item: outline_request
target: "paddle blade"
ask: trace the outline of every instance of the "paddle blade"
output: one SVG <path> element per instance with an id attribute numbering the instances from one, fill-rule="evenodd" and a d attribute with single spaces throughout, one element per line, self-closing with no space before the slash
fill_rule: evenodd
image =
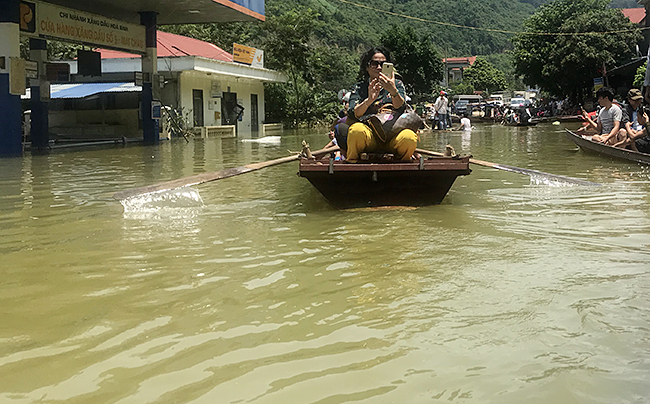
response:
<path id="1" fill-rule="evenodd" d="M 162 192 L 172 190 L 178 188 L 196 185 L 208 182 L 231 177 L 268 167 L 284 163 L 298 160 L 302 155 L 294 155 L 263 162 L 253 163 L 243 166 L 221 170 L 216 172 L 200 174 L 183 178 L 142 187 L 121 191 L 112 195 L 113 199 L 120 201 L 126 199 L 135 197 L 146 194 Z M 327 148 L 312 152 L 313 157 L 335 152 L 341 149 L 337 146 Z"/>
<path id="2" fill-rule="evenodd" d="M 494 163 L 486 161 L 478 160 L 471 158 L 470 163 L 483 166 L 516 173 L 539 177 L 545 177 L 553 180 L 559 182 L 572 185 L 587 186 L 601 186 L 601 184 L 571 177 L 558 175 L 535 170 L 528 169 L 512 166 Z M 427 155 L 442 156 L 444 154 L 417 148 L 416 152 Z"/>

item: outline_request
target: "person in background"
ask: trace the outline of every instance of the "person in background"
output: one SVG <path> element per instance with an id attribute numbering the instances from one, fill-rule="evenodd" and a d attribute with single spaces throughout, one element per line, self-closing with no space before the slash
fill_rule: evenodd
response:
<path id="1" fill-rule="evenodd" d="M 339 118 L 342 118 L 347 116 L 347 114 L 349 107 L 349 100 L 351 93 L 352 92 L 347 92 L 344 96 L 342 102 L 343 100 L 343 107 L 339 112 Z"/>
<path id="2" fill-rule="evenodd" d="M 447 93 L 445 91 L 441 91 L 439 96 L 436 100 L 434 104 L 434 108 L 439 118 L 439 124 L 438 129 L 442 130 L 446 130 L 447 128 L 448 103 L 448 99 L 446 97 Z"/>
<path id="3" fill-rule="evenodd" d="M 376 47 L 369 50 L 360 58 L 360 74 L 364 79 L 354 87 L 349 102 L 348 117 L 356 120 L 366 115 L 378 113 L 382 107 L 390 106 L 394 109 L 398 109 L 403 106 L 406 101 L 406 95 L 405 88 L 401 80 L 395 78 L 394 74 L 390 78 L 382 73 L 382 67 L 385 62 L 392 62 L 389 51 L 382 47 Z M 387 143 L 383 144 L 367 125 L 361 122 L 354 122 L 349 128 L 347 135 L 347 147 L 346 158 L 348 162 L 356 162 L 359 158 L 361 153 L 380 151 L 392 153 L 400 160 L 410 160 L 417 146 L 418 137 L 416 133 L 409 129 L 404 129 Z"/>
<path id="4" fill-rule="evenodd" d="M 336 146 L 339 146 L 338 142 L 335 135 L 338 128 L 335 127 L 334 129 L 330 130 L 328 135 L 330 140 L 330 142 L 326 144 L 324 148 L 328 148 Z M 334 152 L 335 156 L 335 161 L 338 161 L 342 159 L 342 156 L 340 151 Z"/>
<path id="5" fill-rule="evenodd" d="M 643 96 L 640 90 L 633 88 L 628 91 L 627 96 L 627 103 L 623 111 L 624 113 L 624 124 L 627 134 L 626 138 L 613 145 L 616 147 L 620 147 L 625 148 L 629 146 L 631 149 L 636 150 L 635 145 L 635 140 L 645 136 L 643 129 L 644 129 L 643 125 L 639 123 L 638 114 L 640 110 L 642 114 L 643 112 L 641 108 L 640 108 L 643 102 Z"/>
<path id="6" fill-rule="evenodd" d="M 471 122 L 469 118 L 467 113 L 465 113 L 461 119 L 460 124 L 457 128 L 456 128 L 452 130 L 459 131 L 471 131 L 472 129 Z"/>
<path id="7" fill-rule="evenodd" d="M 650 154 L 650 135 L 648 131 L 648 127 L 650 124 L 650 120 L 647 113 L 639 111 L 639 114 L 637 115 L 637 119 L 640 125 L 642 125 L 642 129 L 636 133 L 636 137 L 633 141 L 630 148 L 636 151 L 643 153 Z"/>
<path id="8" fill-rule="evenodd" d="M 596 123 L 588 115 L 583 112 L 583 116 L 590 126 L 596 129 L 597 135 L 592 136 L 592 141 L 599 142 L 610 145 L 613 145 L 627 138 L 627 132 L 621 126 L 621 122 L 623 118 L 623 113 L 620 107 L 613 103 L 614 97 L 614 93 L 610 88 L 602 87 L 596 93 L 598 104 L 602 107 L 600 111 Z"/>
<path id="9" fill-rule="evenodd" d="M 582 126 L 576 130 L 576 134 L 583 136 L 592 136 L 596 134 L 596 129 L 586 120 L 585 115 L 587 115 L 592 121 L 597 118 L 599 110 L 591 111 L 593 112 L 588 112 L 580 105 L 581 116 L 583 120 Z"/>

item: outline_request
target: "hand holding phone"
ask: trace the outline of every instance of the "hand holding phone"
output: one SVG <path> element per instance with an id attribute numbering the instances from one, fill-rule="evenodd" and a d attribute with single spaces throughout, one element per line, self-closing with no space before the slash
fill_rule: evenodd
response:
<path id="1" fill-rule="evenodd" d="M 388 62 L 384 62 L 382 66 L 382 73 L 385 75 L 390 79 L 392 79 L 394 74 L 394 66 L 393 64 Z"/>

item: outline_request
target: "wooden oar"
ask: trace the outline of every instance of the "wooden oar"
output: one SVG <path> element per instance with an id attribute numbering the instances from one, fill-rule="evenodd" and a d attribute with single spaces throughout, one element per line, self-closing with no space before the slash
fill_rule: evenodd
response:
<path id="1" fill-rule="evenodd" d="M 301 157 L 302 153 L 297 155 L 285 157 L 263 162 L 253 163 L 243 166 L 221 170 L 216 172 L 205 173 L 183 178 L 147 186 L 120 191 L 114 194 L 113 198 L 117 200 L 122 200 L 150 193 L 156 193 L 199 184 L 235 176 L 268 167 L 297 160 Z M 311 155 L 316 156 L 335 152 L 340 150 L 338 146 L 327 148 L 312 152 Z"/>
<path id="2" fill-rule="evenodd" d="M 470 163 L 506 171 L 529 175 L 534 175 L 541 176 L 576 185 L 589 186 L 600 186 L 601 184 L 588 181 L 571 177 L 563 176 L 530 169 L 528 169 L 512 166 L 494 163 L 470 158 Z M 421 154 L 437 156 L 444 156 L 444 154 L 417 148 L 416 151 Z"/>

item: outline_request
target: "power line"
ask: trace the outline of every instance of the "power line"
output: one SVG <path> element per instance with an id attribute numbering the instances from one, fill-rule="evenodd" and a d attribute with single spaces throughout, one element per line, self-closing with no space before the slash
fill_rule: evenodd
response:
<path id="1" fill-rule="evenodd" d="M 607 31 L 577 32 L 573 33 L 561 32 L 535 32 L 515 31 L 487 28 L 475 27 L 444 22 L 421 18 L 379 9 L 347 0 L 336 0 L 356 7 L 363 8 L 390 15 L 413 20 L 422 22 L 431 23 L 443 26 L 480 31 L 499 33 L 514 35 L 521 34 L 540 36 L 579 36 L 611 34 L 618 34 L 627 32 L 631 32 L 637 29 L 641 30 L 641 31 L 650 29 L 650 27 L 641 27 L 630 29 Z"/>

